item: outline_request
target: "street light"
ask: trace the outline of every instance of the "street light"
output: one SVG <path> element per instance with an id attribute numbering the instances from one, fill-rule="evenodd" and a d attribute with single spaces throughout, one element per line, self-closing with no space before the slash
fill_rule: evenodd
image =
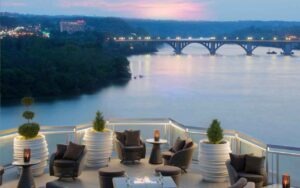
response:
<path id="1" fill-rule="evenodd" d="M 236 40 L 239 40 L 239 37 L 236 37 Z"/>
<path id="2" fill-rule="evenodd" d="M 273 40 L 276 41 L 277 39 L 277 37 L 273 37 Z"/>
<path id="3" fill-rule="evenodd" d="M 227 37 L 222 38 L 225 40 L 227 40 Z"/>
<path id="4" fill-rule="evenodd" d="M 182 38 L 178 36 L 177 35 L 176 40 L 180 40 Z"/>
<path id="5" fill-rule="evenodd" d="M 261 40 L 264 40 L 264 37 L 261 37 Z"/>
<path id="6" fill-rule="evenodd" d="M 253 40 L 253 37 L 247 37 L 248 42 L 249 41 Z"/>

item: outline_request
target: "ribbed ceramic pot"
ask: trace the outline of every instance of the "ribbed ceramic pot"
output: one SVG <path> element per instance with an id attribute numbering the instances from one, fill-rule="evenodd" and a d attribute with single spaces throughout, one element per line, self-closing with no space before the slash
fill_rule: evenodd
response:
<path id="1" fill-rule="evenodd" d="M 94 128 L 90 128 L 86 130 L 86 131 L 83 138 L 84 146 L 85 144 L 87 149 L 86 160 L 86 166 L 89 167 L 102 167 L 107 166 L 113 150 L 113 131 L 106 129 L 102 132 L 98 132 L 93 129 Z"/>
<path id="2" fill-rule="evenodd" d="M 48 145 L 44 135 L 40 134 L 36 137 L 31 139 L 26 139 L 25 140 L 23 136 L 16 136 L 14 139 L 14 152 L 13 154 L 14 160 L 24 160 L 23 156 L 24 154 L 24 149 L 26 149 L 30 148 L 31 150 L 31 159 L 37 159 L 42 161 L 38 164 L 31 167 L 33 176 L 39 176 L 43 174 L 45 169 L 47 166 L 47 162 L 49 155 L 48 149 Z M 22 168 L 19 168 L 19 174 L 21 169 Z"/>
<path id="3" fill-rule="evenodd" d="M 204 180 L 211 182 L 224 182 L 228 180 L 228 174 L 227 169 L 225 163 L 229 158 L 229 154 L 231 151 L 230 147 L 230 143 L 227 141 L 225 141 L 221 144 L 211 144 L 206 140 L 201 140 L 199 143 L 199 162 L 201 174 L 202 175 Z"/>

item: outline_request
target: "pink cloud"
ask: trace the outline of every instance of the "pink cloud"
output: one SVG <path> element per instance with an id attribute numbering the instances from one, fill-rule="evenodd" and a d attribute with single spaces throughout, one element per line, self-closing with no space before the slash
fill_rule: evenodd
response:
<path id="1" fill-rule="evenodd" d="M 157 0 L 148 1 L 146 0 L 133 0 L 129 2 L 119 1 L 110 2 L 107 0 L 61 0 L 59 5 L 64 8 L 77 8 L 82 7 L 96 9 L 100 11 L 105 11 L 115 13 L 119 16 L 126 17 L 148 18 L 157 19 L 178 19 L 182 20 L 186 19 L 193 20 L 206 19 L 212 16 L 206 10 L 206 4 L 198 1 L 184 0 L 163 0 L 165 1 Z"/>

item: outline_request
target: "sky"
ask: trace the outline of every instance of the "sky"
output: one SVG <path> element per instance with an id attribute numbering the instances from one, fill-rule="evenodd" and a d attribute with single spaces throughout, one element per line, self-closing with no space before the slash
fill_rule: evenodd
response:
<path id="1" fill-rule="evenodd" d="M 11 12 L 31 14 L 56 15 L 82 15 L 93 16 L 116 17 L 154 19 L 189 20 L 233 21 L 238 20 L 272 20 L 295 21 L 300 21 L 300 0 L 0 0 L 0 12 Z"/>

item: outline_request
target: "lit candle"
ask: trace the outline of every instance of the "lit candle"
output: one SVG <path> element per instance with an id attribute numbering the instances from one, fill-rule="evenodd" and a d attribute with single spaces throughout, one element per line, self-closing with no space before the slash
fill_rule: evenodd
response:
<path id="1" fill-rule="evenodd" d="M 159 130 L 155 130 L 154 133 L 154 139 L 155 141 L 159 141 L 160 137 L 160 133 Z"/>
<path id="2" fill-rule="evenodd" d="M 282 187 L 285 188 L 290 188 L 290 176 L 287 174 L 283 174 L 282 177 Z"/>
<path id="3" fill-rule="evenodd" d="M 24 156 L 24 162 L 30 162 L 31 150 L 29 149 L 24 149 L 24 153 L 23 158 Z"/>

